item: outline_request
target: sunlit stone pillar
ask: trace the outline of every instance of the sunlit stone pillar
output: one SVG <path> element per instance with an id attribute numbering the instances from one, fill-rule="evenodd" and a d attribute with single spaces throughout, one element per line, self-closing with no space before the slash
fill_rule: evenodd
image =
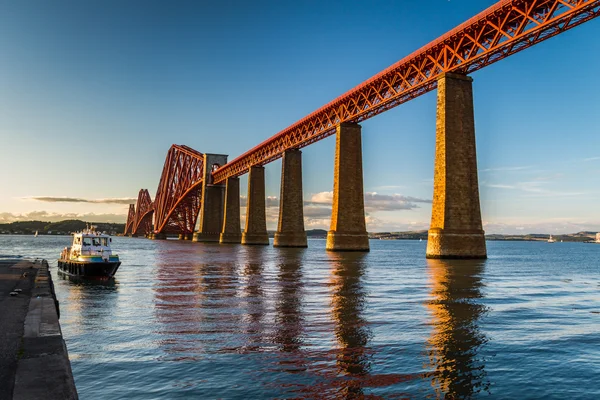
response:
<path id="1" fill-rule="evenodd" d="M 222 230 L 220 237 L 220 243 L 241 243 L 240 209 L 240 185 L 239 178 L 230 177 L 226 181 L 225 201 L 224 220 Z"/>
<path id="2" fill-rule="evenodd" d="M 303 205 L 302 180 L 302 154 L 300 150 L 295 149 L 285 150 L 282 162 L 282 168 L 280 198 L 278 230 L 275 234 L 274 241 L 274 247 L 307 247 L 307 237 L 304 228 Z"/>
<path id="3" fill-rule="evenodd" d="M 436 147 L 434 181 L 434 189 L 431 225 L 428 236 L 426 258 L 487 258 L 484 232 L 482 228 L 478 184 L 472 86 L 472 78 L 456 74 L 445 74 L 438 81 L 437 119 L 436 126 Z"/>
<path id="4" fill-rule="evenodd" d="M 248 186 L 247 209 L 245 230 L 242 235 L 242 244 L 251 245 L 269 245 L 269 240 L 266 227 L 265 192 L 265 172 L 264 167 L 258 166 L 254 166 L 250 168 L 248 179 Z"/>
<path id="5" fill-rule="evenodd" d="M 204 176 L 200 214 L 200 218 L 199 230 L 193 236 L 193 241 L 198 242 L 219 242 L 223 217 L 223 207 L 225 186 L 221 184 L 215 185 L 212 181 L 212 176 L 211 172 L 218 167 L 227 163 L 227 155 L 209 154 L 204 154 Z"/>
<path id="6" fill-rule="evenodd" d="M 342 123 L 337 127 L 334 178 L 334 185 L 331 227 L 327 237 L 326 249 L 332 251 L 369 251 L 369 242 L 365 223 L 361 136 L 361 126 L 354 123 Z"/>

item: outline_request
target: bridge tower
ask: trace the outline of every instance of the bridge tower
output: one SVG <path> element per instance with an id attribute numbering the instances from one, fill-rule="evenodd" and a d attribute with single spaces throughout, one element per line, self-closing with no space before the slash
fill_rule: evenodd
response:
<path id="1" fill-rule="evenodd" d="M 212 172 L 217 170 L 221 166 L 227 164 L 227 155 L 213 154 L 204 154 L 204 167 L 202 189 L 202 198 L 200 212 L 200 219 L 199 230 L 193 234 L 193 241 L 198 242 L 219 242 L 223 219 L 225 187 L 223 184 L 214 184 L 213 179 Z"/>

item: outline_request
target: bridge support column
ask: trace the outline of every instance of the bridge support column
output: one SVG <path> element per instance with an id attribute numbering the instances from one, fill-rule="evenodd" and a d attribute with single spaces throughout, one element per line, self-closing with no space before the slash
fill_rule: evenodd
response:
<path id="1" fill-rule="evenodd" d="M 326 249 L 330 251 L 369 251 L 369 244 L 365 221 L 362 163 L 361 134 L 361 126 L 354 123 L 343 123 L 337 126 L 336 142 L 333 202 L 331 222 L 331 227 L 327 237 Z"/>
<path id="2" fill-rule="evenodd" d="M 194 233 L 193 238 L 193 242 L 219 242 L 223 218 L 223 209 L 224 193 L 225 187 L 222 185 L 214 185 L 212 182 L 212 170 L 227 163 L 227 156 L 215 154 L 204 154 L 204 178 L 202 192 L 202 199 L 200 213 L 200 223 L 198 232 Z"/>
<path id="3" fill-rule="evenodd" d="M 220 235 L 220 243 L 241 243 L 240 208 L 240 185 L 239 178 L 235 177 L 231 177 L 226 179 L 225 201 L 224 218 L 222 231 Z"/>
<path id="4" fill-rule="evenodd" d="M 435 170 L 434 175 L 434 189 L 431 225 L 428 235 L 426 258 L 487 258 L 484 232 L 482 228 L 478 183 L 472 86 L 472 78 L 456 74 L 445 74 L 438 81 Z"/>
<path id="5" fill-rule="evenodd" d="M 150 238 L 154 240 L 166 240 L 167 238 L 166 234 L 164 233 L 153 233 Z"/>
<path id="6" fill-rule="evenodd" d="M 278 229 L 274 237 L 274 247 L 307 247 L 307 237 L 304 229 L 303 206 L 302 181 L 302 154 L 300 150 L 294 149 L 292 150 L 286 150 L 283 154 L 280 196 L 279 215 Z"/>
<path id="7" fill-rule="evenodd" d="M 248 186 L 247 209 L 245 230 L 242 235 L 242 244 L 249 245 L 269 245 L 269 240 L 266 228 L 265 195 L 265 172 L 264 167 L 254 166 L 250 168 L 248 179 Z"/>

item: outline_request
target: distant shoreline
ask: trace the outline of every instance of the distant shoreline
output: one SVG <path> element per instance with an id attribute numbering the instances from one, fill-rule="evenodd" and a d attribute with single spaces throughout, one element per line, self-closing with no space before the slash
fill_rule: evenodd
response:
<path id="1" fill-rule="evenodd" d="M 70 235 L 70 233 L 85 229 L 86 225 L 94 225 L 98 231 L 103 231 L 113 235 L 121 235 L 125 228 L 125 224 L 88 222 L 79 220 L 67 220 L 57 222 L 35 221 L 19 221 L 10 223 L 0 224 L 0 235 L 34 235 L 37 231 L 38 235 Z M 428 230 L 420 230 L 418 231 L 392 232 L 370 232 L 368 238 L 378 240 L 428 240 Z M 531 233 L 522 235 L 512 234 L 489 234 L 485 235 L 486 240 L 491 241 L 548 241 L 550 234 L 543 234 Z M 597 232 L 589 231 L 582 231 L 577 233 L 563 234 L 551 234 L 556 242 L 595 242 Z M 324 229 L 306 229 L 307 239 L 326 239 L 328 231 Z M 273 237 L 275 232 L 268 231 L 269 237 Z"/>

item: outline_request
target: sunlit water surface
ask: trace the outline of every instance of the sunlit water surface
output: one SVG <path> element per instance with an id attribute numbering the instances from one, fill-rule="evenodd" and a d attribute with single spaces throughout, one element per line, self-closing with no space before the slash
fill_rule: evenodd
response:
<path id="1" fill-rule="evenodd" d="M 67 345 L 80 399 L 275 398 L 397 398 L 599 399 L 600 391 L 600 244 L 488 242 L 489 260 L 472 262 L 425 260 L 425 241 L 371 241 L 371 253 L 326 253 L 323 240 L 310 240 L 308 249 L 282 249 L 126 238 L 114 238 L 113 245 L 123 263 L 112 283 L 97 284 L 71 282 L 56 275 L 56 256 L 71 240 L 66 236 L 0 236 L 0 256 L 42 257 L 49 260 L 61 309 L 61 326 Z"/>

